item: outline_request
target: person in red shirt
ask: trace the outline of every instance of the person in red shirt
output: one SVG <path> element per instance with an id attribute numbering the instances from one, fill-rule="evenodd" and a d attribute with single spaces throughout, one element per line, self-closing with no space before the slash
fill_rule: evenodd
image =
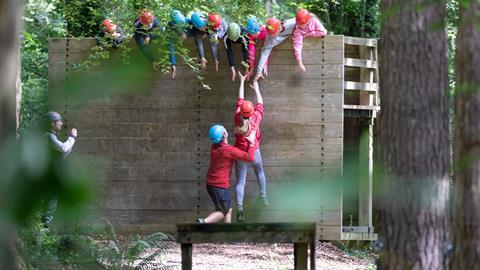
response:
<path id="1" fill-rule="evenodd" d="M 246 151 L 243 151 L 238 148 L 228 144 L 228 133 L 224 127 L 220 125 L 215 125 L 210 128 L 209 134 L 209 138 L 212 143 L 210 157 L 210 166 L 207 174 L 206 185 L 207 190 L 215 206 L 215 211 L 211 213 L 205 218 L 199 218 L 196 222 L 203 223 L 215 223 L 224 220 L 225 223 L 231 223 L 232 210 L 230 200 L 230 194 L 229 190 L 230 186 L 230 177 L 234 161 L 237 160 L 241 160 L 247 162 L 251 162 L 254 160 L 255 142 L 256 133 L 252 132 L 246 139 L 248 145 Z"/>
<path id="2" fill-rule="evenodd" d="M 240 81 L 239 94 L 239 98 L 236 104 L 235 116 L 234 117 L 235 129 L 234 129 L 236 140 L 235 146 L 242 150 L 246 151 L 248 144 L 246 137 L 255 132 L 255 153 L 253 162 L 236 161 L 236 198 L 237 214 L 236 216 L 237 222 L 244 222 L 243 207 L 244 189 L 245 187 L 248 164 L 250 163 L 254 169 L 259 187 L 260 194 L 259 198 L 263 206 L 267 206 L 268 202 L 266 190 L 266 182 L 261 155 L 259 148 L 261 139 L 260 124 L 262 120 L 264 111 L 263 100 L 257 80 L 253 82 L 253 88 L 255 92 L 257 100 L 257 103 L 254 107 L 252 102 L 244 99 L 244 83 L 246 76 L 239 75 Z"/>

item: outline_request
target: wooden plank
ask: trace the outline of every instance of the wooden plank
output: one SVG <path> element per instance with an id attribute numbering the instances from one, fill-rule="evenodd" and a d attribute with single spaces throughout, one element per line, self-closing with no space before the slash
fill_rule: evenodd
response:
<path id="1" fill-rule="evenodd" d="M 378 84 L 376 83 L 366 83 L 349 81 L 345 81 L 344 85 L 344 89 L 347 90 L 355 90 L 366 91 L 377 92 L 378 90 Z"/>
<path id="2" fill-rule="evenodd" d="M 245 218 L 247 222 L 314 222 L 320 225 L 342 225 L 342 218 L 341 208 L 337 211 L 308 211 L 310 210 L 291 211 L 279 210 L 257 211 L 245 209 Z"/>
<path id="3" fill-rule="evenodd" d="M 344 38 L 344 42 L 345 44 L 362 46 L 375 47 L 377 47 L 377 39 L 364 38 L 360 38 L 354 37 L 345 36 Z"/>
<path id="4" fill-rule="evenodd" d="M 335 226 L 317 225 L 316 235 L 317 240 L 329 240 L 327 241 L 341 240 L 342 234 L 342 226 L 334 225 Z"/>
<path id="5" fill-rule="evenodd" d="M 341 240 L 346 241 L 377 241 L 378 239 L 378 234 L 376 233 L 346 233 L 342 232 L 341 239 Z"/>
<path id="6" fill-rule="evenodd" d="M 316 227 L 314 223 L 296 223 L 250 223 L 212 224 L 177 224 L 177 242 L 182 243 L 204 243 L 233 242 L 244 242 L 289 243 L 309 243 L 314 239 Z"/>
<path id="7" fill-rule="evenodd" d="M 121 109 L 186 109 L 207 108 L 225 108 L 233 113 L 237 97 L 229 90 L 230 93 L 215 92 L 198 94 L 193 91 L 189 93 L 180 91 L 176 92 L 166 90 L 162 90 L 163 94 L 161 97 L 157 94 L 131 96 L 109 95 L 74 101 L 69 104 L 69 108 L 74 109 L 94 109 L 98 108 Z M 270 90 L 264 90 L 266 97 L 264 101 L 265 107 L 274 110 L 288 108 L 314 108 L 323 104 L 329 108 L 334 108 L 341 109 L 343 104 L 343 94 L 334 94 L 314 93 L 307 93 L 300 95 L 295 94 L 291 91 L 289 95 L 272 95 L 268 97 Z M 65 99 L 58 99 L 56 103 L 65 104 Z M 255 97 L 248 95 L 247 98 L 255 101 Z"/>
<path id="8" fill-rule="evenodd" d="M 378 106 L 374 106 L 358 105 L 344 104 L 343 107 L 344 109 L 359 110 L 378 110 L 381 108 Z"/>
<path id="9" fill-rule="evenodd" d="M 219 121 L 198 123 L 185 118 L 183 121 L 191 121 L 188 123 L 181 123 L 180 119 L 173 123 L 168 123 L 169 120 L 156 122 L 138 123 L 112 122 L 106 121 L 102 122 L 86 123 L 87 119 L 81 119 L 70 111 L 68 115 L 70 126 L 75 126 L 80 129 L 81 136 L 85 138 L 99 137 L 106 138 L 129 137 L 186 137 L 197 136 L 202 139 L 202 144 L 209 144 L 206 136 L 209 129 L 213 123 L 223 125 L 231 135 L 230 143 L 234 143 L 233 136 L 233 121 L 229 119 L 225 122 Z M 280 140 L 282 145 L 284 140 L 292 144 L 302 144 L 301 138 L 318 138 L 326 140 L 333 138 L 342 138 L 344 133 L 343 126 L 337 123 L 287 122 L 276 122 L 264 121 L 261 125 L 263 140 L 263 144 L 273 140 Z M 93 114 L 82 114 L 85 115 L 95 115 Z"/>
<path id="10" fill-rule="evenodd" d="M 344 58 L 344 64 L 345 66 L 354 67 L 364 68 L 373 69 L 377 69 L 378 67 L 377 62 L 373 60 L 358 59 L 350 58 Z"/>
<path id="11" fill-rule="evenodd" d="M 205 180 L 193 182 L 118 182 L 109 182 L 107 198 L 105 207 L 108 209 L 127 210 L 189 210 L 198 208 L 209 210 L 213 209 L 213 204 L 205 188 Z M 335 220 L 341 220 L 337 214 L 325 214 L 329 212 L 341 211 L 341 196 L 339 187 L 331 186 L 337 184 L 319 181 L 314 181 L 317 183 L 308 184 L 299 184 L 297 188 L 298 194 L 292 194 L 291 189 L 292 183 L 282 182 L 268 182 L 268 192 L 271 199 L 271 206 L 268 208 L 274 211 L 283 211 L 285 215 L 281 216 L 286 218 L 286 211 L 306 211 L 305 215 L 297 212 L 298 216 L 313 217 L 317 220 L 325 220 L 325 222 L 335 222 Z M 253 186 L 250 185 L 246 190 L 246 194 L 257 194 L 251 190 Z M 291 201 L 297 201 L 297 204 L 292 203 Z M 272 212 L 272 219 L 275 212 Z M 290 193 L 290 197 L 286 195 Z"/>
<path id="12" fill-rule="evenodd" d="M 104 109 L 86 110 L 69 110 L 70 117 L 70 121 L 79 126 L 88 126 L 91 119 L 95 119 L 103 124 L 117 123 L 132 124 L 147 124 L 145 125 L 161 124 L 168 125 L 174 118 L 177 124 L 200 123 L 204 123 L 209 126 L 213 123 L 228 123 L 232 121 L 232 111 L 218 108 L 204 109 L 194 109 L 172 108 L 165 109 L 161 108 L 157 109 L 139 108 L 137 109 L 122 109 L 108 110 Z M 317 108 L 287 108 L 283 111 L 272 111 L 267 108 L 263 119 L 262 124 L 273 122 L 304 123 L 325 123 L 325 128 L 328 122 L 333 126 L 337 123 L 343 123 L 343 120 L 338 120 L 342 115 L 343 111 L 335 111 L 326 109 L 328 103 L 323 103 Z"/>
<path id="13" fill-rule="evenodd" d="M 177 167 L 179 166 L 167 167 L 160 166 L 152 167 L 140 167 L 128 166 L 126 167 L 111 167 L 107 168 L 106 176 L 109 181 L 148 181 L 152 182 L 159 181 L 195 181 L 197 180 L 204 181 L 206 175 L 209 167 L 207 166 L 201 166 L 199 172 L 196 167 L 191 168 L 187 167 Z M 340 166 L 328 168 L 324 167 L 282 167 L 264 166 L 264 171 L 268 182 L 273 181 L 291 181 L 303 176 L 318 175 L 320 176 L 329 172 L 330 170 L 335 171 L 340 170 Z M 247 185 L 256 185 L 256 178 L 253 169 L 249 169 L 247 175 Z M 232 176 L 232 180 L 236 177 Z"/>

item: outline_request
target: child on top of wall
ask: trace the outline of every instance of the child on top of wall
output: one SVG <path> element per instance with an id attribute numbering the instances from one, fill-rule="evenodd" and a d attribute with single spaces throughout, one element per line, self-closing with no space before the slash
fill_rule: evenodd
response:
<path id="1" fill-rule="evenodd" d="M 191 21 L 195 29 L 202 33 L 202 38 L 206 33 L 208 36 L 209 42 L 211 49 L 212 55 L 214 59 L 215 63 L 215 70 L 218 71 L 219 58 L 217 45 L 221 39 L 225 37 L 227 31 L 228 25 L 226 21 L 218 14 L 213 12 L 208 14 L 208 18 L 202 13 L 194 12 L 191 17 Z M 205 69 L 208 62 L 205 57 L 203 49 L 203 43 L 202 39 L 198 39 L 195 34 L 197 48 L 199 52 L 200 58 L 199 60 L 201 68 Z"/>
<path id="2" fill-rule="evenodd" d="M 232 75 L 232 81 L 235 81 L 236 77 L 236 73 L 234 61 L 233 48 L 233 43 L 241 44 L 242 53 L 243 57 L 243 63 L 245 66 L 246 73 L 248 74 L 249 53 L 248 50 L 249 40 L 246 34 L 247 34 L 244 28 L 240 27 L 237 23 L 231 23 L 228 25 L 228 29 L 226 37 L 224 38 L 224 42 L 226 50 L 228 61 L 231 69 Z"/>
<path id="3" fill-rule="evenodd" d="M 170 59 L 172 75 L 172 78 L 175 78 L 176 74 L 176 60 L 174 43 L 173 38 L 180 36 L 184 41 L 187 36 L 188 27 L 191 21 L 183 15 L 180 10 L 172 10 L 170 13 L 170 20 L 167 25 L 169 32 L 170 36 L 169 37 Z"/>
<path id="4" fill-rule="evenodd" d="M 164 30 L 160 25 L 159 19 L 155 17 L 151 11 L 147 9 L 141 9 L 139 16 L 134 22 L 134 38 L 136 42 L 140 49 L 147 59 L 151 62 L 154 69 L 156 72 L 159 68 L 159 63 L 155 62 L 153 54 L 149 47 L 150 41 L 155 39 L 159 37 L 160 32 Z M 170 51 L 170 55 L 172 55 L 172 48 L 170 43 L 169 47 Z"/>
<path id="5" fill-rule="evenodd" d="M 99 38 L 103 38 L 103 40 L 97 38 L 97 43 L 101 45 L 105 45 L 108 46 L 108 44 L 104 44 L 104 41 L 108 42 L 112 47 L 116 48 L 123 42 L 125 38 L 125 34 L 123 29 L 117 24 L 112 21 L 111 19 L 107 18 L 102 23 L 103 28 Z"/>
<path id="6" fill-rule="evenodd" d="M 306 70 L 302 58 L 302 53 L 303 41 L 304 37 L 318 37 L 322 38 L 327 35 L 327 31 L 320 21 L 316 16 L 305 9 L 298 9 L 296 16 L 296 26 L 292 34 L 294 54 L 298 64 L 299 69 L 303 72 L 307 71 Z"/>
<path id="7" fill-rule="evenodd" d="M 262 74 L 268 58 L 273 48 L 280 44 L 292 35 L 294 29 L 296 25 L 296 20 L 297 19 L 293 18 L 280 22 L 277 18 L 273 17 L 266 20 L 266 27 L 267 37 L 264 44 L 258 64 L 254 81 L 258 81 L 259 77 L 263 77 Z"/>
<path id="8" fill-rule="evenodd" d="M 267 36 L 266 25 L 260 25 L 257 18 L 255 16 L 251 16 L 247 18 L 245 31 L 247 32 L 247 36 L 249 41 L 248 47 L 249 57 L 249 70 L 247 76 L 248 81 L 250 76 L 253 72 L 255 67 L 255 63 L 256 45 L 259 40 L 265 41 Z M 268 61 L 266 61 L 263 69 L 263 73 L 266 77 L 268 74 L 267 69 Z"/>
<path id="9" fill-rule="evenodd" d="M 230 194 L 230 178 L 233 164 L 235 160 L 242 160 L 250 163 L 254 159 L 255 141 L 255 131 L 247 138 L 249 146 L 246 152 L 228 144 L 228 133 L 222 125 L 213 125 L 209 131 L 209 138 L 212 144 L 210 154 L 210 164 L 206 180 L 206 188 L 215 206 L 215 211 L 211 213 L 205 218 L 196 219 L 198 223 L 216 223 L 222 220 L 226 223 L 231 223 L 231 218 L 232 212 Z"/>

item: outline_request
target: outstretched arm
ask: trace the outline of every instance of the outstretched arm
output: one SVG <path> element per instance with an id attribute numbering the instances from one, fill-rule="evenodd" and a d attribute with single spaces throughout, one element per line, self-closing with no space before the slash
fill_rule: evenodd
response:
<path id="1" fill-rule="evenodd" d="M 239 99 L 244 99 L 244 84 L 246 77 L 247 76 L 243 76 L 239 70 L 238 75 L 240 79 L 239 94 Z"/>
<path id="2" fill-rule="evenodd" d="M 254 81 L 252 87 L 255 92 L 257 100 L 257 103 L 259 103 L 263 104 L 263 99 L 259 89 L 259 86 L 258 81 Z"/>

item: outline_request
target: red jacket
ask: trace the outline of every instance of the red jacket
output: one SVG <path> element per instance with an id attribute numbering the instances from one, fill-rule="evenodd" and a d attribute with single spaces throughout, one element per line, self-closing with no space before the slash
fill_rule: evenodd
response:
<path id="1" fill-rule="evenodd" d="M 254 159 L 255 147 L 248 147 L 248 152 L 243 151 L 235 147 L 225 143 L 221 143 L 213 144 L 211 148 L 211 152 L 210 165 L 207 175 L 206 185 L 223 188 L 230 189 L 230 178 L 233 165 L 235 160 L 239 160 L 247 162 L 252 162 Z"/>
<path id="2" fill-rule="evenodd" d="M 250 119 L 250 125 L 249 132 L 245 135 L 248 136 L 255 128 L 257 131 L 255 139 L 255 149 L 259 148 L 261 140 L 260 124 L 263 118 L 264 111 L 264 107 L 262 103 L 257 103 L 254 108 L 254 112 Z M 239 134 L 235 134 L 236 142 L 234 146 L 244 151 L 247 151 L 249 144 L 248 140 L 246 140 L 245 136 Z M 240 108 L 241 104 L 243 103 L 244 99 L 239 98 L 236 104 L 236 109 L 234 119 L 235 127 L 240 126 L 242 123 Z"/>

